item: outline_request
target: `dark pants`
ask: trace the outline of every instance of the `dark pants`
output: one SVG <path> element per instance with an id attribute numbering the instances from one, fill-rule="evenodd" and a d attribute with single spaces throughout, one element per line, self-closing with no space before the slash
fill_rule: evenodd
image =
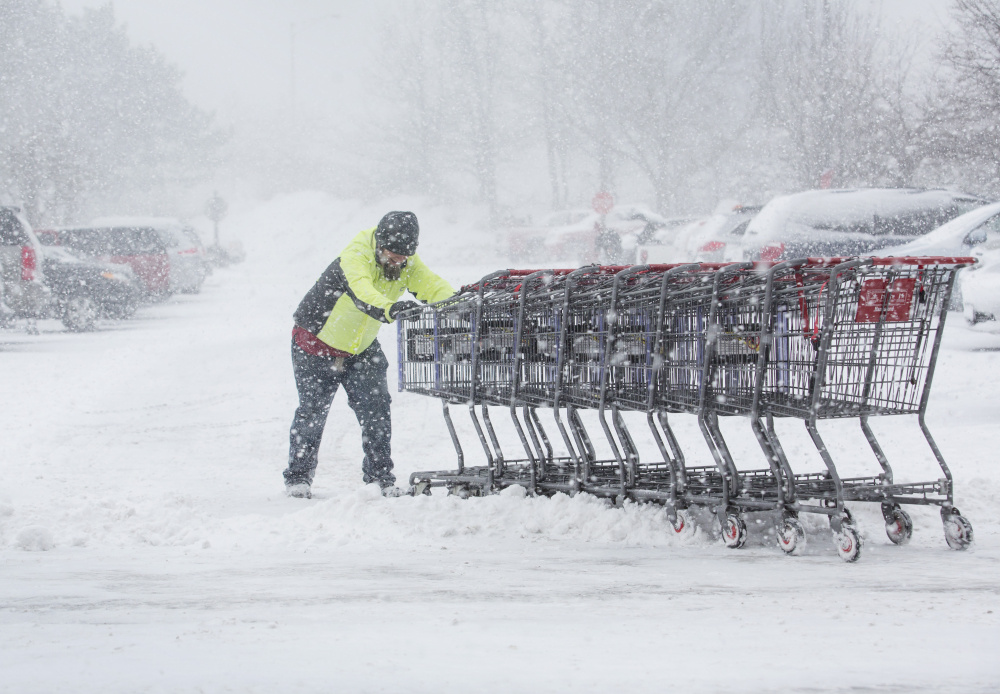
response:
<path id="1" fill-rule="evenodd" d="M 364 482 L 387 486 L 395 483 L 390 445 L 391 434 L 390 401 L 386 377 L 388 363 L 377 340 L 361 354 L 344 359 L 340 369 L 336 359 L 306 354 L 292 339 L 292 360 L 299 401 L 290 431 L 289 465 L 283 474 L 286 484 L 311 483 L 317 466 L 317 456 L 329 410 L 338 387 L 342 384 L 348 395 L 348 403 L 354 411 L 362 430 L 362 447 L 365 455 L 362 464 Z"/>

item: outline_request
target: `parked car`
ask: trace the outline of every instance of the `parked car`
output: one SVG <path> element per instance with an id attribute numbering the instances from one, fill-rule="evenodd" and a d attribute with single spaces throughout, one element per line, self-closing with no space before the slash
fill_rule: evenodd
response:
<path id="1" fill-rule="evenodd" d="M 6 323 L 15 318 L 36 318 L 44 315 L 50 296 L 44 282 L 44 269 L 40 262 L 41 245 L 18 207 L 4 206 L 0 208 L 0 322 Z"/>
<path id="2" fill-rule="evenodd" d="M 887 256 L 915 256 L 924 255 L 947 256 L 968 256 L 1000 248 L 1000 203 L 992 203 L 975 209 L 955 218 L 927 234 L 905 244 L 880 250 L 877 254 Z"/>
<path id="3" fill-rule="evenodd" d="M 129 266 L 89 259 L 65 247 L 43 245 L 41 254 L 46 284 L 51 292 L 52 300 L 49 305 L 48 316 L 61 319 L 68 330 L 80 332 L 94 329 L 97 318 L 103 317 L 124 319 L 132 315 L 142 300 L 143 292 L 140 282 Z M 39 237 L 47 240 L 51 239 L 51 233 L 40 232 Z"/>
<path id="4" fill-rule="evenodd" d="M 877 256 L 969 256 L 980 258 L 990 250 L 1000 248 L 1000 203 L 990 203 L 959 216 L 927 234 L 905 244 L 876 251 Z M 951 297 L 949 308 L 955 310 L 963 310 L 964 287 L 966 280 L 980 269 L 978 265 L 965 269 L 960 273 Z"/>
<path id="5" fill-rule="evenodd" d="M 44 235 L 47 244 L 67 247 L 89 259 L 128 266 L 139 279 L 146 298 L 157 299 L 171 294 L 170 279 L 170 261 L 166 245 L 153 229 L 140 227 L 76 227 L 47 231 Z"/>
<path id="6" fill-rule="evenodd" d="M 548 247 L 545 242 L 553 231 L 562 228 L 580 230 L 591 229 L 597 214 L 590 210 L 582 209 L 578 210 L 564 210 L 547 214 L 536 224 L 530 224 L 509 228 L 502 233 L 506 256 L 511 260 L 523 263 L 548 260 L 555 249 Z"/>
<path id="7" fill-rule="evenodd" d="M 673 227 L 663 227 L 647 240 L 639 243 L 636 249 L 636 263 L 717 262 L 742 259 L 742 239 L 750 222 L 761 207 L 734 203 L 725 203 L 714 214 L 694 219 Z"/>
<path id="8" fill-rule="evenodd" d="M 688 220 L 666 218 L 641 205 L 624 204 L 615 206 L 604 216 L 588 209 L 568 210 L 551 213 L 542 218 L 540 224 L 508 229 L 505 235 L 508 257 L 519 262 L 545 262 L 550 261 L 622 263 L 633 257 L 636 245 L 643 239 L 648 239 L 660 229 L 678 225 Z"/>
<path id="9" fill-rule="evenodd" d="M 210 271 L 210 265 L 204 246 L 194 229 L 175 218 L 165 217 L 106 217 L 94 220 L 91 225 L 98 228 L 134 229 L 150 230 L 158 236 L 166 248 L 168 259 L 168 283 L 170 292 L 198 293 Z"/>
<path id="10" fill-rule="evenodd" d="M 994 248 L 980 253 L 979 264 L 973 269 L 962 270 L 962 290 L 965 318 L 971 325 L 1000 320 L 1000 248 Z"/>
<path id="11" fill-rule="evenodd" d="M 766 204 L 748 226 L 743 242 L 745 258 L 772 260 L 792 257 L 865 255 L 903 244 L 923 235 L 966 212 L 985 205 L 988 201 L 971 195 L 939 189 L 853 189 L 849 190 L 814 190 L 775 198 Z"/>

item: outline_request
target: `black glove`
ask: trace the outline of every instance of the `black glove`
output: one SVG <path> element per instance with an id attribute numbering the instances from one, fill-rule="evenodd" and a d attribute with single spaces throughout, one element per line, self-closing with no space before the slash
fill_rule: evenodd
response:
<path id="1" fill-rule="evenodd" d="M 396 301 L 388 310 L 389 318 L 395 321 L 399 314 L 419 307 L 422 305 L 417 302 L 409 300 Z"/>

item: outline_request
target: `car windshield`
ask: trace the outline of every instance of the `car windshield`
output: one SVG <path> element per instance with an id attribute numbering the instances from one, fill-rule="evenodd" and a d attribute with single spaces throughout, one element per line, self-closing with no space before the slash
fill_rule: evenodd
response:
<path id="1" fill-rule="evenodd" d="M 967 246 L 980 246 L 986 250 L 992 250 L 1000 248 L 1000 215 L 995 215 L 968 234 L 964 241 Z"/>

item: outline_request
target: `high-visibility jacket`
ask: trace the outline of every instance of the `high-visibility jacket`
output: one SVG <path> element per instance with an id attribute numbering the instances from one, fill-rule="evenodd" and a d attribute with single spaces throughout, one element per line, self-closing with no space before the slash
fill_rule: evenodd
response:
<path id="1" fill-rule="evenodd" d="M 429 269 L 417 255 L 410 256 L 398 280 L 386 280 L 376 259 L 375 228 L 359 232 L 324 272 L 300 303 L 294 314 L 295 324 L 309 332 L 334 349 L 357 355 L 373 344 L 382 325 L 393 322 L 388 310 L 406 290 L 422 301 L 433 302 L 448 298 L 456 292 L 448 283 Z"/>

